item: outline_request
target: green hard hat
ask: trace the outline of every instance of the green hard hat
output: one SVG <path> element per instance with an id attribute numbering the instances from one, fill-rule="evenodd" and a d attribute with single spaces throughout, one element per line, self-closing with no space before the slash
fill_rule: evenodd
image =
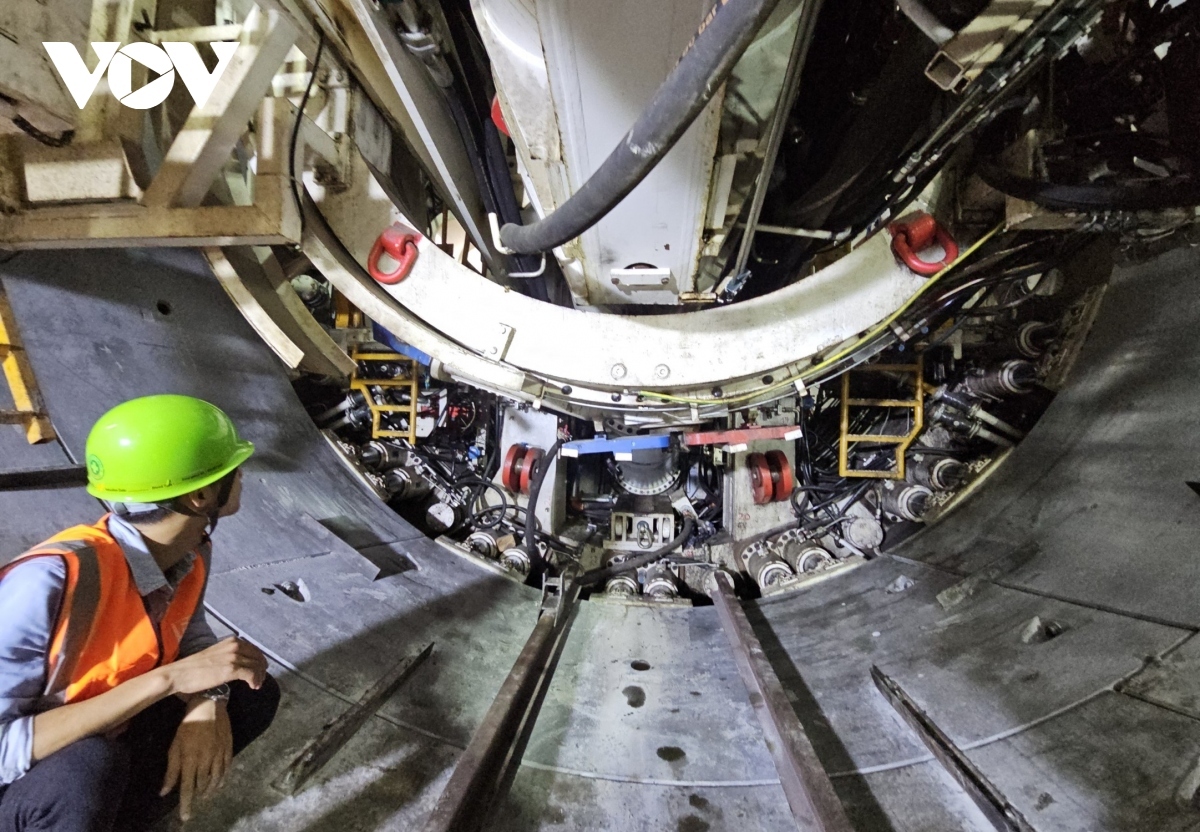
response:
<path id="1" fill-rule="evenodd" d="M 159 504 L 218 481 L 243 463 L 254 451 L 254 444 L 239 439 L 235 426 L 222 410 L 200 399 L 179 395 L 155 395 L 126 401 L 105 413 L 92 428 L 85 444 L 89 494 L 110 502 Z"/>

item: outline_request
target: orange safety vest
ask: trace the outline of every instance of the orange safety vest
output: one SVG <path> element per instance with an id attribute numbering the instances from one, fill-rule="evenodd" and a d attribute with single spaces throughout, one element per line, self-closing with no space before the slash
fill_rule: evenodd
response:
<path id="1" fill-rule="evenodd" d="M 58 533 L 0 569 L 0 579 L 19 563 L 33 557 L 60 557 L 66 565 L 66 579 L 46 663 L 45 703 L 51 707 L 90 699 L 177 657 L 180 641 L 202 597 L 207 576 L 203 558 L 197 553 L 189 572 L 178 585 L 156 633 L 120 546 L 108 530 L 107 514 L 94 525 L 79 525 Z"/>

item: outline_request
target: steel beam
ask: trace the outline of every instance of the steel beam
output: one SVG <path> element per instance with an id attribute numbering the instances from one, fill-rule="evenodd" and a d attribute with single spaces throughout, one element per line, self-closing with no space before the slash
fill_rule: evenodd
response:
<path id="1" fill-rule="evenodd" d="M 797 825 L 802 832 L 853 832 L 840 800 L 763 649 L 734 593 L 730 577 L 725 572 L 713 575 L 711 595 L 723 628 L 733 650 L 738 669 L 750 695 L 751 703 L 759 720 L 786 797 Z"/>
<path id="2" fill-rule="evenodd" d="M 944 90 L 960 93 L 992 63 L 999 59 L 1009 45 L 1032 26 L 1035 21 L 1053 5 L 1053 0 L 993 0 L 978 16 L 945 42 L 926 70 L 926 76 Z"/>
<path id="3" fill-rule="evenodd" d="M 276 11 L 261 12 L 256 6 L 247 18 L 241 43 L 222 79 L 203 106 L 196 106 L 174 139 L 159 170 L 145 192 L 142 203 L 150 207 L 192 207 L 200 205 L 223 166 L 227 163 L 236 144 L 271 87 L 271 81 L 296 39 L 296 29 L 292 22 Z"/>
<path id="4" fill-rule="evenodd" d="M 255 201 L 254 205 L 206 206 L 187 208 L 153 209 L 130 203 L 59 206 L 31 209 L 14 214 L 0 216 L 0 250 L 181 246 L 185 247 L 282 244 L 298 242 L 300 238 L 299 214 L 285 176 L 259 176 L 255 181 Z"/>
<path id="5" fill-rule="evenodd" d="M 803 0 L 804 6 L 798 19 L 796 32 L 784 80 L 768 134 L 766 147 L 759 173 L 755 181 L 753 195 L 745 225 L 745 229 L 732 273 L 736 276 L 742 274 L 747 264 L 771 179 L 786 127 L 799 90 L 802 72 L 813 37 L 818 16 L 824 0 Z"/>
<path id="6" fill-rule="evenodd" d="M 362 726 L 388 699 L 392 697 L 432 653 L 434 646 L 432 642 L 417 654 L 407 657 L 380 678 L 359 700 L 340 716 L 324 727 L 320 733 L 310 741 L 284 772 L 272 784 L 273 788 L 290 795 L 296 792 L 334 756 L 357 732 Z"/>
<path id="7" fill-rule="evenodd" d="M 305 351 L 295 344 L 250 291 L 224 251 L 220 247 L 211 246 L 201 249 L 217 279 L 238 309 L 263 340 L 287 367 L 295 370 L 305 358 Z"/>
<path id="8" fill-rule="evenodd" d="M 457 765 L 424 828 L 424 832 L 477 832 L 485 826 L 494 810 L 509 790 L 556 667 L 576 610 L 580 588 L 572 579 L 565 585 L 548 578 L 537 623 L 504 683 Z"/>
<path id="9" fill-rule="evenodd" d="M 999 832 L 1036 832 L 1025 818 L 983 774 L 897 683 L 873 665 L 871 675 L 877 687 L 905 722 L 909 724 L 933 755 L 946 769 Z"/>
<path id="10" fill-rule="evenodd" d="M 387 119 L 407 141 L 414 155 L 453 209 L 472 242 L 481 252 L 485 262 L 492 262 L 492 246 L 470 156 L 439 91 L 421 62 L 404 48 L 387 14 L 378 4 L 361 0 L 303 0 L 347 67 Z"/>
<path id="11" fill-rule="evenodd" d="M 46 488 L 73 487 L 81 487 L 87 484 L 87 469 L 83 466 L 65 466 L 52 468 L 19 470 L 8 472 L 0 472 L 0 490 L 26 490 Z M 12 411 L 0 411 L 0 423 L 9 423 L 9 415 Z M 28 416 L 18 412 L 17 416 Z"/>

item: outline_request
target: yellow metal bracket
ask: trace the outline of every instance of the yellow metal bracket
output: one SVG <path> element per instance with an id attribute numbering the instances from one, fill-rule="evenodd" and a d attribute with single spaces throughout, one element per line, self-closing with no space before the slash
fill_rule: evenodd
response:
<path id="1" fill-rule="evenodd" d="M 403 438 L 414 444 L 416 440 L 416 424 L 418 400 L 418 363 L 407 356 L 392 352 L 376 352 L 362 351 L 357 345 L 352 349 L 351 356 L 356 362 L 356 368 L 352 376 L 350 385 L 351 389 L 362 393 L 372 416 L 372 438 Z M 360 378 L 358 362 L 398 364 L 406 369 L 401 377 L 386 379 Z M 408 388 L 409 400 L 407 404 L 393 404 L 376 400 L 372 388 Z M 408 428 L 402 432 L 381 427 L 381 416 L 386 413 L 399 413 L 408 415 Z"/>
<path id="2" fill-rule="evenodd" d="M 915 364 L 882 364 L 864 365 L 846 372 L 842 377 L 840 434 L 839 451 L 839 476 L 850 478 L 902 479 L 905 475 L 905 455 L 908 448 L 923 429 L 925 383 L 923 377 L 923 360 L 919 355 Z M 851 408 L 906 408 L 912 411 L 912 429 L 905 435 L 850 434 L 850 414 Z M 851 398 L 851 374 L 868 372 L 889 373 L 912 377 L 913 395 L 911 399 Z M 849 464 L 849 447 L 856 442 L 866 442 L 895 446 L 895 466 L 889 470 L 874 470 L 851 468 Z"/>
<path id="3" fill-rule="evenodd" d="M 10 410 L 0 410 L 0 424 L 18 424 L 24 426 L 28 442 L 36 444 L 54 440 L 56 435 L 45 408 L 42 397 L 25 350 L 19 336 L 14 315 L 4 290 L 0 286 L 0 360 L 13 402 L 14 408 Z"/>

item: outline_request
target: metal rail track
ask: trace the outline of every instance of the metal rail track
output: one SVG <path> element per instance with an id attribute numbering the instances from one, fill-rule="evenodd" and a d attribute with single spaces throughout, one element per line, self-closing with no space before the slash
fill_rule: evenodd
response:
<path id="1" fill-rule="evenodd" d="M 478 832 L 485 829 L 510 788 L 561 655 L 578 603 L 581 587 L 573 575 L 547 580 L 536 624 L 504 683 L 457 765 L 423 829 L 427 832 Z M 799 832 L 854 832 L 841 803 L 734 592 L 730 576 L 723 573 L 714 575 L 711 593 L 751 703 L 757 715 Z"/>

